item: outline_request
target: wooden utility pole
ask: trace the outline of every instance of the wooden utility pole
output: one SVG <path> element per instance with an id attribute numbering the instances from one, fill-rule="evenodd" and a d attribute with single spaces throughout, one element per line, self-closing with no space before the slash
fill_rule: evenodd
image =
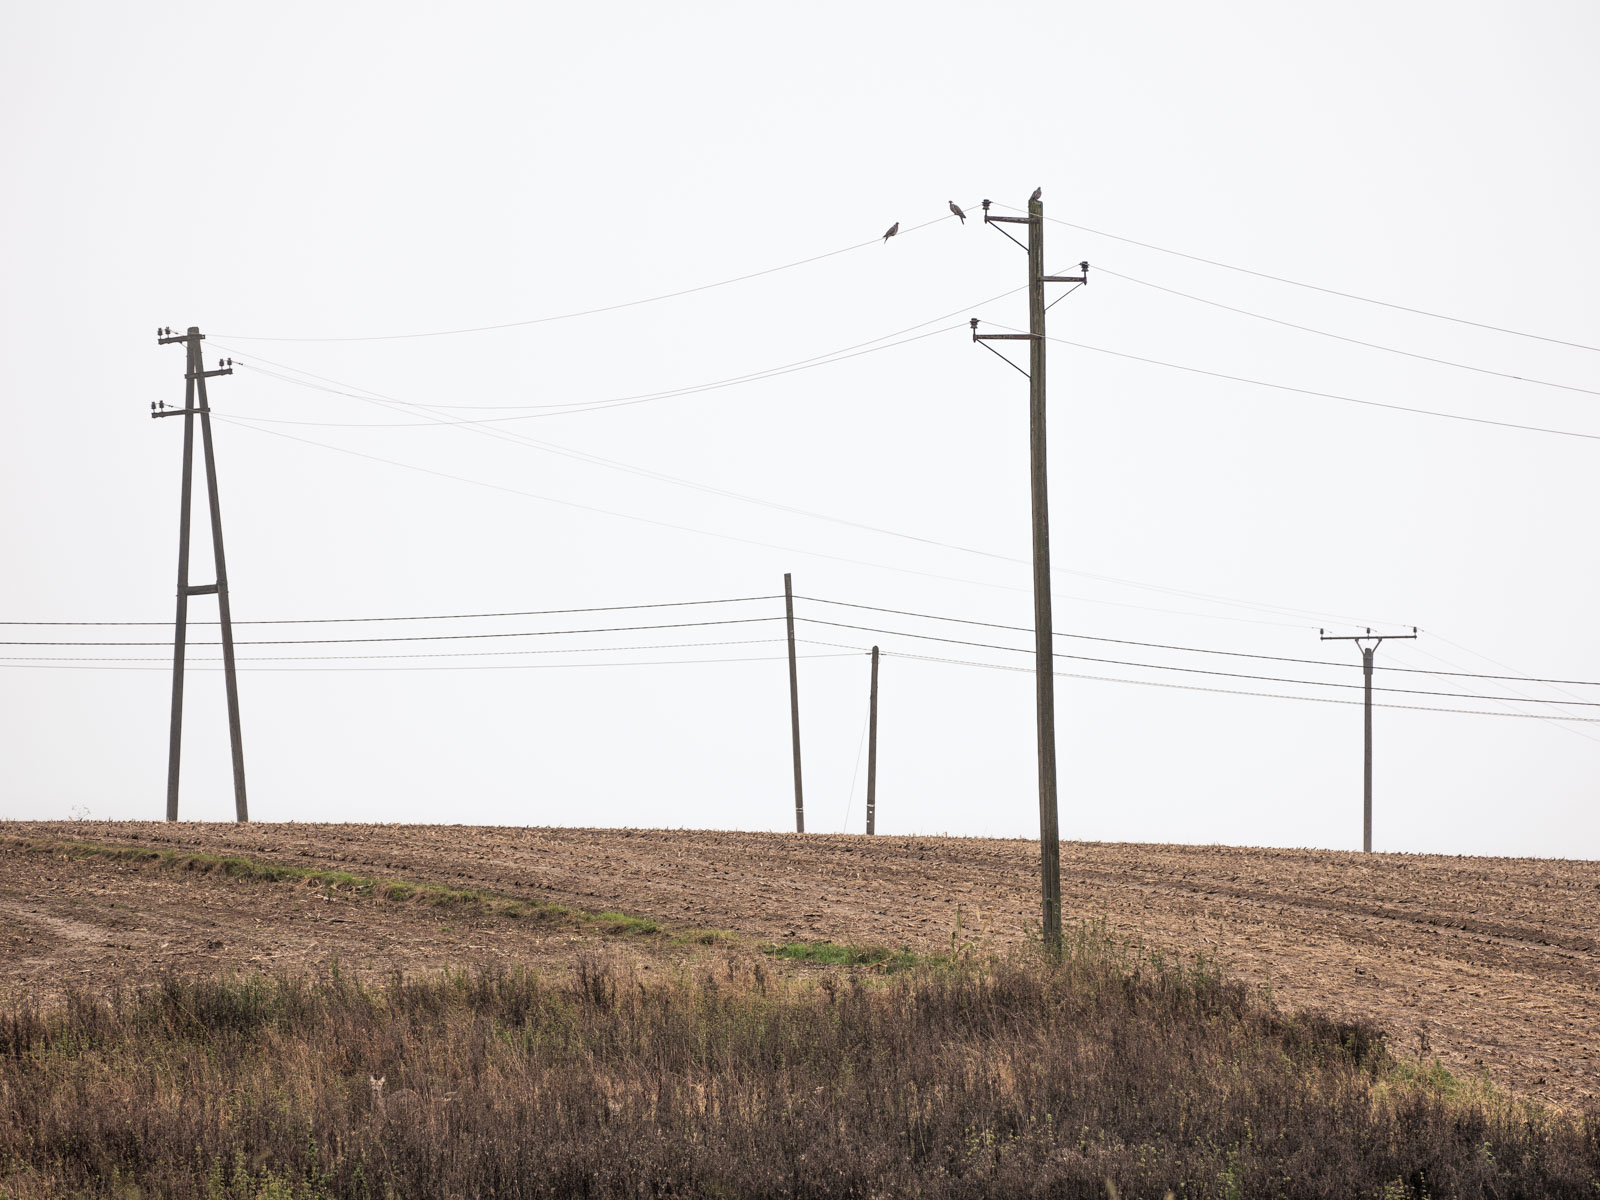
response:
<path id="1" fill-rule="evenodd" d="M 869 698 L 868 774 L 866 800 L 866 834 L 875 835 L 875 812 L 879 681 L 879 646 L 873 645 L 871 652 L 871 676 Z"/>
<path id="2" fill-rule="evenodd" d="M 1370 853 L 1372 849 L 1372 687 L 1375 651 L 1385 639 L 1402 640 L 1415 639 L 1419 634 L 1415 626 L 1411 635 L 1374 635 L 1369 627 L 1364 635 L 1329 635 L 1319 629 L 1320 640 L 1349 640 L 1355 643 L 1362 653 L 1364 681 L 1364 757 L 1363 780 L 1363 853 Z"/>
<path id="3" fill-rule="evenodd" d="M 972 320 L 973 339 L 981 343 L 999 340 L 1025 340 L 1029 341 L 1030 420 L 1030 476 L 1036 652 L 1036 716 L 1041 850 L 1042 928 L 1046 950 L 1059 955 L 1061 944 L 1059 841 L 1054 693 L 1054 664 L 1048 500 L 1046 418 L 1046 349 L 1044 285 L 1048 282 L 1086 284 L 1088 263 L 1082 263 L 1079 276 L 1047 276 L 1044 267 L 1042 189 L 1037 189 L 1030 199 L 1026 217 L 995 216 L 990 213 L 990 200 L 983 201 L 984 223 L 1027 225 L 1029 333 L 979 335 L 977 318 Z"/>
<path id="4" fill-rule="evenodd" d="M 248 822 L 248 813 L 239 706 L 230 609 L 217 482 L 206 382 L 209 377 L 233 374 L 231 360 L 222 360 L 216 370 L 204 370 L 201 342 L 205 339 L 197 327 L 190 327 L 185 334 L 175 334 L 169 329 L 158 330 L 158 345 L 182 343 L 186 346 L 185 401 L 182 409 L 168 408 L 164 403 L 152 404 L 152 417 L 184 416 L 184 430 L 177 595 L 166 817 L 170 822 L 178 820 L 178 807 L 188 600 L 191 595 L 215 594 L 218 599 L 237 821 Z M 189 549 L 191 525 L 194 427 L 197 414 L 200 421 L 214 560 L 215 583 L 194 586 L 189 583 Z"/>
<path id="5" fill-rule="evenodd" d="M 805 832 L 802 780 L 802 766 L 799 711 L 798 706 L 798 684 L 792 579 L 788 572 L 784 576 L 789 671 L 796 831 L 801 833 Z"/>

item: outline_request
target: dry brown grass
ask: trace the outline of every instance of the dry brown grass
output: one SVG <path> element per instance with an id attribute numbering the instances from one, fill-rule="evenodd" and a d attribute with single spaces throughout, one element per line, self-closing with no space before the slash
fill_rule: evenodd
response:
<path id="1" fill-rule="evenodd" d="M 204 1198 L 690 1196 L 1105 1196 L 1108 1179 L 1126 1196 L 1238 1197 L 1571 1196 L 1600 1195 L 1600 1119 L 1532 1108 L 1389 1055 L 1375 1026 L 1283 1014 L 1209 967 L 1140 957 L 1086 929 L 1063 963 L 1026 956 L 924 964 L 894 976 L 826 972 L 801 980 L 734 953 L 656 981 L 603 957 L 585 956 L 570 979 L 493 969 L 366 985 L 346 976 L 168 980 L 156 987 L 72 993 L 58 1011 L 16 1002 L 0 1013 L 0 1195 Z"/>

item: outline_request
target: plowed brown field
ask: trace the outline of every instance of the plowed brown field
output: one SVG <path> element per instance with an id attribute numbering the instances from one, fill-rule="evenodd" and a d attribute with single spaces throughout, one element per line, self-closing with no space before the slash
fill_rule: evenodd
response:
<path id="1" fill-rule="evenodd" d="M 1068 921 L 1105 919 L 1115 931 L 1170 951 L 1219 957 L 1239 976 L 1270 987 L 1281 1003 L 1380 1020 L 1401 1055 L 1423 1049 L 1460 1073 L 1487 1069 L 1496 1085 L 1565 1103 L 1600 1095 L 1600 863 L 1199 847 L 1065 843 L 1062 847 L 1063 904 Z M 948 950 L 960 910 L 964 939 L 996 947 L 1019 941 L 1036 918 L 1037 846 L 1020 840 L 434 826 L 139 824 L 0 823 L 1 834 L 249 855 L 263 861 L 440 884 L 652 917 L 672 927 L 719 927 L 760 939 L 823 939 Z M 103 862 L 71 862 L 0 849 L 0 979 L 32 985 L 119 973 L 131 965 L 208 961 L 269 966 L 337 957 L 357 967 L 460 964 L 478 957 L 562 957 L 579 938 L 557 931 L 459 923 L 407 906 L 350 906 L 209 877 L 134 870 Z"/>

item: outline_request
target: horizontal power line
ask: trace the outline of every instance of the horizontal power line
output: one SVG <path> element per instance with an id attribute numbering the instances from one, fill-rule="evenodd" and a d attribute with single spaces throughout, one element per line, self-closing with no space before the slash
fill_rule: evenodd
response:
<path id="1" fill-rule="evenodd" d="M 744 603 L 782 600 L 782 594 L 760 596 L 732 597 L 727 598 L 537 610 L 360 617 L 257 619 L 251 620 L 233 619 L 232 625 L 257 625 L 394 622 L 529 617 L 552 615 L 561 615 Z M 173 620 L 156 621 L 0 621 L 0 626 L 65 626 L 74 627 L 119 626 L 160 627 L 173 625 Z M 189 625 L 216 625 L 220 622 L 189 620 Z"/>
<path id="2" fill-rule="evenodd" d="M 217 336 L 254 341 L 285 342 L 361 342 L 421 339 L 501 330 L 542 324 L 613 312 L 694 294 L 750 280 L 824 260 L 878 244 L 881 237 L 875 236 L 870 239 L 802 259 L 713 282 L 675 291 L 608 305 L 533 318 L 487 325 L 395 334 L 354 336 L 270 336 L 239 334 L 221 334 Z M 901 230 L 900 237 L 953 218 L 951 213 Z"/>
<path id="3" fill-rule="evenodd" d="M 1184 652 L 1208 654 L 1343 669 L 1359 669 L 1358 664 L 1253 653 L 1115 638 L 1066 632 L 1054 632 L 1055 637 Z M 1032 634 L 1033 627 L 1007 624 L 908 610 L 897 609 L 815 597 L 796 595 L 795 599 L 874 612 Z"/>
<path id="4" fill-rule="evenodd" d="M 1599 390 L 1494 370 L 1454 360 L 1436 357 L 1343 335 L 1241 308 L 1140 279 L 1097 265 L 1097 272 L 1144 287 L 1229 312 L 1350 344 L 1373 349 L 1433 364 L 1447 366 L 1503 379 L 1600 397 Z"/>
<path id="5" fill-rule="evenodd" d="M 701 483 L 648 468 L 644 468 L 501 430 L 490 431 L 473 429 L 529 447 L 587 463 L 786 513 L 914 543 L 1015 565 L 1030 565 L 1027 559 L 882 527 Z M 1347 614 L 1335 614 L 1225 596 L 1096 573 L 1056 567 L 1051 574 L 1083 579 L 1277 616 L 1300 616 L 1361 622 Z M 1291 627 L 1289 623 L 1165 608 L 1082 596 L 1064 596 L 1063 599 L 1157 612 L 1185 615 L 1211 620 L 1227 620 Z M 313 445 L 355 453 L 303 438 L 293 438 Z M 953 581 L 995 586 L 978 581 L 936 576 Z M 253 424 L 258 423 L 256 418 L 241 418 Z"/>
<path id="6" fill-rule="evenodd" d="M 1048 335 L 1046 340 L 1101 354 L 1229 381 L 1302 395 L 1365 406 L 1488 426 L 1588 440 L 1600 441 L 1600 434 L 1545 427 L 1371 400 L 1248 378 L 1110 349 Z M 995 324 L 997 328 L 1020 332 L 1008 326 Z"/>
<path id="7" fill-rule="evenodd" d="M 1066 632 L 1055 632 L 1056 637 L 1185 652 L 1199 653 L 1336 668 L 1360 669 L 1358 664 L 1244 652 L 1167 643 L 1158 643 Z M 1525 675 L 1480 673 L 1378 664 L 1376 670 L 1497 681 L 1573 686 L 1600 686 L 1600 681 L 1534 677 Z M 796 599 L 883 613 L 1033 634 L 1033 627 L 1012 625 L 938 614 L 868 605 L 818 597 L 796 595 Z"/>
<path id="8" fill-rule="evenodd" d="M 783 598 L 779 594 L 548 609 L 314 618 L 286 618 L 235 620 L 233 625 L 274 625 L 384 623 L 516 618 L 773 602 Z M 1360 664 L 1059 631 L 1054 637 L 1117 645 L 1345 670 L 1358 670 Z M 865 604 L 797 593 L 796 600 L 858 610 L 1031 635 L 1033 627 L 923 611 Z M 1533 683 L 1570 686 L 1600 686 L 1600 681 L 1461 671 L 1379 664 L 1380 671 L 1514 683 Z M 0 621 L 0 627 L 110 627 L 165 628 L 173 624 L 170 620 L 156 621 Z M 137 647 L 170 645 L 170 641 L 5 641 L 0 645 L 56 647 Z M 689 627 L 696 623 L 609 627 L 618 630 Z M 283 639 L 272 642 L 240 641 L 237 645 L 274 644 L 318 644 L 300 639 Z M 190 620 L 189 624 L 215 627 L 219 622 Z M 531 636 L 518 632 L 480 636 L 496 637 Z M 778 618 L 773 616 L 747 619 L 767 622 Z M 448 635 L 414 640 L 448 640 Z M 219 643 L 189 642 L 190 646 L 215 645 Z M 1543 702 L 1534 697 L 1518 697 L 1529 702 Z M 330 639 L 336 644 L 359 639 Z M 515 651 L 506 653 L 550 653 L 543 651 Z M 551 634 L 586 631 L 540 631 Z M 368 639 L 378 642 L 405 639 Z"/>
<path id="9" fill-rule="evenodd" d="M 899 335 L 946 318 L 941 317 L 904 330 L 814 357 L 734 377 L 650 393 L 563 404 L 506 407 L 549 409 L 541 412 L 524 412 L 511 416 L 458 418 L 436 418 L 424 421 L 388 422 L 333 422 L 261 417 L 229 412 L 234 419 L 260 423 L 337 428 L 416 428 L 434 426 L 485 426 L 587 413 L 705 393 L 830 365 L 912 343 L 966 326 L 960 323 L 903 338 Z M 402 400 L 345 384 L 347 390 L 299 380 L 239 360 L 234 365 L 282 382 L 368 402 L 386 402 L 416 409 L 455 407 Z M 979 307 L 993 301 L 984 301 L 967 309 Z M 214 343 L 218 349 L 229 349 L 219 343 Z"/>
<path id="10" fill-rule="evenodd" d="M 1299 678 L 1267 676 L 1245 673 L 1071 654 L 1055 651 L 1052 657 L 1056 659 L 1094 663 L 1177 673 L 1241 679 L 1315 687 L 1361 690 L 1364 684 L 1332 682 Z M 1033 649 L 831 621 L 797 615 L 796 621 L 836 628 L 1019 654 L 1034 655 Z M 1373 690 L 1387 693 L 1443 697 L 1468 700 L 1502 702 L 1529 702 L 1524 698 L 1376 686 Z M 1600 701 L 1563 700 L 1538 700 L 1541 704 L 1600 708 Z M 1345 664 L 1318 664 L 1338 667 Z"/>
<path id="11" fill-rule="evenodd" d="M 1141 680 L 1057 671 L 1056 677 L 1198 692 L 1327 704 L 1362 705 L 1365 701 L 1330 697 L 1269 693 L 1177 683 L 1155 680 Z M 1475 710 L 1379 702 L 1374 702 L 1374 708 L 1535 720 L 1587 723 L 1600 723 L 1600 717 L 1555 716 L 1548 714 Z M 886 657 L 1021 673 L 1032 673 L 1032 668 L 910 654 L 894 651 L 880 651 Z"/>
<path id="12" fill-rule="evenodd" d="M 235 657 L 237 662 L 291 661 L 353 661 L 388 659 L 530 657 L 570 654 L 614 653 L 647 650 L 712 648 L 782 643 L 786 639 L 779 637 L 698 642 L 588 647 L 560 647 L 544 649 L 432 651 L 373 654 L 248 655 Z M 68 662 L 131 663 L 172 662 L 172 656 L 75 656 L 0 656 L 0 662 Z M 190 656 L 186 654 L 185 662 L 224 662 L 221 656 Z"/>
<path id="13" fill-rule="evenodd" d="M 235 640 L 235 646 L 354 644 L 479 640 L 658 630 L 751 624 L 783 620 L 781 616 L 730 618 L 717 620 L 571 629 L 452 634 L 406 635 L 372 637 Z M 165 641 L 0 641 L 1 646 L 81 647 L 145 647 L 171 645 Z M 189 645 L 217 646 L 218 642 L 190 642 Z"/>
<path id="14" fill-rule="evenodd" d="M 1267 280 L 1373 305 L 1477 328 L 1593 352 L 1600 352 L 1600 347 L 1495 325 L 1385 301 L 1251 269 L 1103 231 L 1057 218 L 1046 217 L 1053 223 L 1112 240 Z M 1015 212 L 1026 211 L 1006 205 L 999 205 Z"/>
<path id="15" fill-rule="evenodd" d="M 668 659 L 609 662 L 477 664 L 380 666 L 285 666 L 281 667 L 241 666 L 240 671 L 295 673 L 324 672 L 520 670 L 556 670 L 659 666 L 681 666 L 710 664 L 787 661 L 787 655 L 765 655 L 706 658 Z M 77 664 L 25 663 L 0 661 L 0 669 L 20 669 L 164 671 L 164 667 L 136 665 L 129 666 Z M 853 649 L 842 653 L 817 653 L 797 655 L 801 659 L 821 659 L 854 658 L 869 652 Z M 223 671 L 223 666 L 191 668 L 202 671 Z"/>
<path id="16" fill-rule="evenodd" d="M 1029 588 L 911 568 L 888 563 L 790 546 L 681 524 L 538 493 L 331 444 L 285 432 L 239 424 L 239 428 L 418 473 L 537 501 L 706 537 L 824 560 L 952 583 L 1018 593 L 1030 592 Z M 1269 621 L 1258 618 L 1199 612 L 1090 597 L 1058 594 L 1055 599 L 1183 616 L 1191 618 L 1306 629 L 1315 626 Z M 1171 590 L 1126 580 L 1129 586 Z M 230 424 L 229 418 L 213 412 L 213 419 Z M 1220 599 L 1216 603 L 1231 603 Z"/>
<path id="17" fill-rule="evenodd" d="M 1016 565 L 1028 565 L 1028 560 L 882 527 L 818 512 L 779 502 L 701 483 L 662 472 L 612 460 L 587 452 L 533 439 L 510 430 L 479 428 L 473 423 L 440 420 L 435 422 L 422 422 L 421 425 L 434 424 L 463 426 L 468 432 L 475 432 L 576 460 L 699 491 L 779 511 L 911 542 Z M 1225 596 L 1096 573 L 1060 568 L 1056 568 L 1052 573 L 1155 592 L 1204 602 L 1282 616 L 1294 615 L 1356 621 L 1365 620 L 1351 617 L 1347 614 L 1335 614 Z M 1263 621 L 1259 618 L 1245 618 L 1162 608 L 1153 606 L 1078 596 L 1065 598 L 1091 603 L 1192 616 L 1212 620 L 1231 620 L 1262 624 L 1286 624 L 1282 622 Z M 386 407 L 396 404 L 418 409 L 431 410 L 470 406 L 454 406 L 405 401 L 366 389 L 356 391 L 339 391 L 335 393 L 370 403 L 378 403 Z M 1020 291 L 1020 287 L 957 311 L 968 312 Z M 345 453 L 361 454 L 289 434 L 278 434 L 281 436 Z M 407 468 L 427 471 L 427 469 L 379 458 L 375 460 Z M 946 576 L 933 577 L 988 586 L 997 586 L 973 580 L 959 580 Z M 913 329 L 944 319 L 952 313 L 906 328 Z M 258 418 L 239 418 L 249 422 L 252 428 L 264 422 Z M 387 427 L 370 423 L 360 423 L 352 427 Z M 339 382 L 312 375 L 311 377 L 331 383 Z M 335 424 L 339 423 L 304 422 L 304 424 Z M 340 384 L 341 387 L 353 388 L 357 385 Z M 284 369 L 299 372 L 299 368 L 285 367 Z M 949 330 L 937 330 L 933 333 L 947 332 Z M 462 479 L 457 476 L 445 476 L 454 479 Z M 1006 590 L 1025 590 L 1017 588 L 1010 588 Z M 268 429 L 257 432 L 274 432 Z M 712 533 L 711 536 L 725 536 Z M 618 513 L 613 515 L 630 516 Z M 300 422 L 281 422 L 292 424 Z"/>

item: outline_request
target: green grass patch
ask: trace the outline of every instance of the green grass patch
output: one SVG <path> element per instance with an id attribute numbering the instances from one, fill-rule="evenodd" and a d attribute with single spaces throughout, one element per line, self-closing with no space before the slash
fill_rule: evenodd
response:
<path id="1" fill-rule="evenodd" d="M 0 838 L 0 848 L 47 854 L 67 860 L 95 859 L 204 874 L 217 874 L 239 880 L 264 883 L 288 883 L 319 888 L 329 893 L 353 895 L 385 901 L 464 911 L 471 915 L 507 917 L 513 919 L 594 919 L 563 906 L 498 896 L 478 890 L 452 888 L 436 884 L 366 877 L 345 871 L 270 864 L 239 855 L 221 855 L 69 841 L 50 841 L 13 837 Z M 651 925 L 639 918 L 623 918 L 618 914 L 609 914 L 602 920 L 617 919 Z"/>

